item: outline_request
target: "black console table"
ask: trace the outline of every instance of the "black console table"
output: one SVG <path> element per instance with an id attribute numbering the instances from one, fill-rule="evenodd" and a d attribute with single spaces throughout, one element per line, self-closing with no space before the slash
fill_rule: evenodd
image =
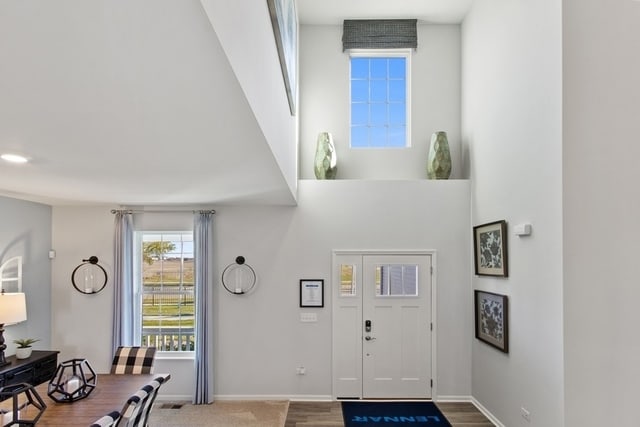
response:
<path id="1" fill-rule="evenodd" d="M 55 373 L 57 366 L 57 356 L 60 351 L 45 351 L 33 350 L 31 356 L 26 359 L 18 359 L 14 356 L 7 357 L 6 360 L 11 362 L 10 364 L 0 368 L 0 387 L 25 382 L 35 386 L 48 381 L 52 378 Z"/>

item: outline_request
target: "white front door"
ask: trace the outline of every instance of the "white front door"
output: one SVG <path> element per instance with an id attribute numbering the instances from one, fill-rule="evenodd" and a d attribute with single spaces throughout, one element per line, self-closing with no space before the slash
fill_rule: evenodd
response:
<path id="1" fill-rule="evenodd" d="M 336 254 L 334 258 L 333 323 L 333 381 L 335 398 L 431 398 L 431 294 L 432 290 L 431 273 L 431 256 L 427 254 Z"/>

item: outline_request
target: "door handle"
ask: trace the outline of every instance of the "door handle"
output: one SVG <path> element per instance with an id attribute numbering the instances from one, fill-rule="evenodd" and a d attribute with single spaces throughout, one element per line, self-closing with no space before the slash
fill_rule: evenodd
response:
<path id="1" fill-rule="evenodd" d="M 367 336 L 365 336 L 365 340 L 367 341 L 371 341 L 376 339 L 375 337 Z"/>

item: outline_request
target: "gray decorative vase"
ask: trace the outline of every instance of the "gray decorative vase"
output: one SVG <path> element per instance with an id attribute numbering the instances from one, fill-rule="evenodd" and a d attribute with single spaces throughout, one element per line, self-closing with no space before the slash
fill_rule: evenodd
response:
<path id="1" fill-rule="evenodd" d="M 335 179 L 337 172 L 337 157 L 331 134 L 327 132 L 322 132 L 318 135 L 314 166 L 315 177 L 320 180 L 327 179 Z"/>
<path id="2" fill-rule="evenodd" d="M 442 131 L 434 133 L 431 138 L 430 147 L 428 155 L 427 168 L 427 177 L 430 179 L 448 179 L 451 172 L 451 159 L 448 141 L 446 132 Z"/>

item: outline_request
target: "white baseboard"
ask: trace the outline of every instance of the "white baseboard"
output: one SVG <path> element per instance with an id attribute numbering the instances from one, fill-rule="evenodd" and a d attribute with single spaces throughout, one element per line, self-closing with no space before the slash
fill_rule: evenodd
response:
<path id="1" fill-rule="evenodd" d="M 274 401 L 317 401 L 321 402 L 325 401 L 329 402 L 333 400 L 331 395 L 227 395 L 221 394 L 219 395 L 214 395 L 214 400 L 223 401 L 247 401 L 251 400 Z M 158 401 L 169 402 L 190 402 L 193 400 L 193 396 L 189 395 L 172 395 L 160 394 L 156 397 Z"/>
<path id="2" fill-rule="evenodd" d="M 236 400 L 276 400 L 299 401 L 332 401 L 332 397 L 329 395 L 215 395 L 213 400 L 219 400 L 223 401 L 227 400 L 231 401 Z"/>
<path id="3" fill-rule="evenodd" d="M 316 401 L 329 402 L 333 401 L 333 399 L 331 395 L 299 395 L 297 396 L 293 396 L 289 399 L 292 401 Z"/>
<path id="4" fill-rule="evenodd" d="M 473 403 L 473 397 L 471 396 L 460 396 L 456 395 L 452 396 L 441 395 L 433 398 L 434 402 L 466 402 Z"/>
<path id="5" fill-rule="evenodd" d="M 505 427 L 496 417 L 474 398 L 472 396 L 472 402 L 477 409 L 481 412 L 497 427 Z"/>
<path id="6" fill-rule="evenodd" d="M 187 402 L 191 403 L 193 400 L 193 396 L 191 395 L 174 395 L 158 394 L 156 400 L 156 401 L 167 402 Z"/>
<path id="7" fill-rule="evenodd" d="M 505 427 L 496 417 L 479 402 L 472 396 L 438 396 L 437 398 L 433 398 L 435 402 L 466 402 L 471 403 L 497 427 Z"/>

